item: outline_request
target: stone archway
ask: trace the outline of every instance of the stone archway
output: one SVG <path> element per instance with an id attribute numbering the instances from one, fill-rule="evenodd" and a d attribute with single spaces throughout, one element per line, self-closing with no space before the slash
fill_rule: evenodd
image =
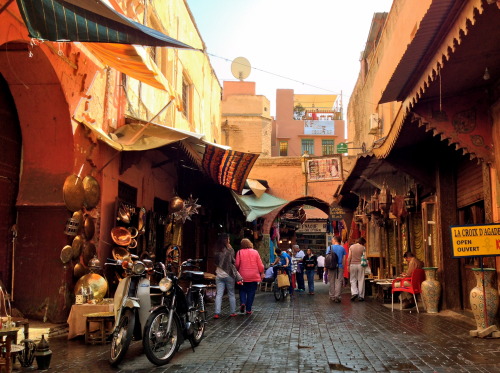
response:
<path id="1" fill-rule="evenodd" d="M 46 55 L 43 48 L 36 48 L 32 56 L 29 55 L 28 42 L 18 41 L 0 45 L 0 70 L 8 85 L 8 89 L 14 101 L 22 137 L 22 155 L 20 179 L 16 203 L 18 238 L 13 246 L 14 258 L 12 275 L 14 305 L 27 316 L 38 318 L 46 318 L 54 322 L 65 321 L 67 310 L 70 304 L 69 291 L 66 284 L 71 284 L 71 271 L 60 263 L 60 251 L 68 241 L 63 232 L 65 224 L 69 215 L 63 201 L 62 188 L 65 178 L 74 170 L 74 143 L 69 108 L 58 76 L 53 67 L 55 57 Z"/>

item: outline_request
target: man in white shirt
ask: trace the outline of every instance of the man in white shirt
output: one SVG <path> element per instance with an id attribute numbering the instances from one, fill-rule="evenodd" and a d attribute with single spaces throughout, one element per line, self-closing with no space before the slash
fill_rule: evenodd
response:
<path id="1" fill-rule="evenodd" d="M 302 260 L 305 255 L 304 251 L 300 249 L 299 245 L 294 245 L 292 246 L 294 254 L 292 260 L 296 262 L 297 264 L 296 280 L 297 284 L 297 288 L 299 292 L 301 292 L 305 291 L 304 275 L 304 271 L 302 263 Z"/>
<path id="2" fill-rule="evenodd" d="M 325 257 L 321 254 L 317 257 L 317 275 L 318 273 L 319 280 L 323 280 L 324 266 L 325 261 Z"/>

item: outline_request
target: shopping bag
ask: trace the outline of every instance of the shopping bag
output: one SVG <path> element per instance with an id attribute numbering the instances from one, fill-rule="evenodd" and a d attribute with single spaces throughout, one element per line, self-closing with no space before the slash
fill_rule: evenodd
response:
<path id="1" fill-rule="evenodd" d="M 290 283 L 289 278 L 287 274 L 280 274 L 277 276 L 278 282 L 278 287 L 290 286 Z"/>

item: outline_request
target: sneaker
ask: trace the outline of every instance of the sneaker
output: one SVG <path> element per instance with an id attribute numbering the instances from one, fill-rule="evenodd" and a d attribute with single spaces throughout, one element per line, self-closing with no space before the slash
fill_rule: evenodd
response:
<path id="1" fill-rule="evenodd" d="M 228 316 L 232 317 L 236 317 L 238 315 L 235 313 L 233 313 Z"/>
<path id="2" fill-rule="evenodd" d="M 252 311 L 248 311 L 247 310 L 246 315 L 250 315 L 254 312 Z"/>
<path id="3" fill-rule="evenodd" d="M 357 299 L 359 302 L 363 302 L 364 300 L 364 298 L 360 297 Z"/>
<path id="4" fill-rule="evenodd" d="M 245 304 L 241 304 L 240 307 L 240 313 L 244 313 L 245 312 L 245 308 L 246 308 Z"/>
<path id="5" fill-rule="evenodd" d="M 351 301 L 355 301 L 358 297 L 358 295 L 356 294 L 351 297 Z"/>
<path id="6" fill-rule="evenodd" d="M 215 319 L 219 319 L 221 317 L 217 314 L 216 314 L 212 317 Z"/>

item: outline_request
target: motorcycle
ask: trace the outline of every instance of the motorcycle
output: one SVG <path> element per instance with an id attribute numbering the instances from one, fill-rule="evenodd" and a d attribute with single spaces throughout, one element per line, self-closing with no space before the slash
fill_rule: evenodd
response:
<path id="1" fill-rule="evenodd" d="M 106 265 L 113 265 L 120 266 L 125 270 L 126 277 L 120 280 L 114 296 L 114 305 L 115 323 L 111 339 L 111 346 L 109 362 L 114 366 L 120 363 L 129 348 L 132 338 L 138 340 L 142 339 L 143 328 L 149 316 L 149 312 L 151 308 L 151 287 L 148 274 L 154 273 L 154 266 L 152 261 L 147 259 L 139 261 L 137 255 L 130 255 L 130 260 L 117 260 L 112 263 L 106 263 Z"/>
<path id="2" fill-rule="evenodd" d="M 156 365 L 163 365 L 168 363 L 178 350 L 181 344 L 187 339 L 190 343 L 193 350 L 202 340 L 205 332 L 206 320 L 204 297 L 206 285 L 192 283 L 203 280 L 205 274 L 199 271 L 185 270 L 186 267 L 200 268 L 195 264 L 203 261 L 199 259 L 190 259 L 181 263 L 177 275 L 171 272 L 159 282 L 160 289 L 163 293 L 161 304 L 153 308 L 144 328 L 143 349 L 149 361 Z M 186 280 L 190 283 L 185 293 L 179 284 L 179 280 Z"/>

